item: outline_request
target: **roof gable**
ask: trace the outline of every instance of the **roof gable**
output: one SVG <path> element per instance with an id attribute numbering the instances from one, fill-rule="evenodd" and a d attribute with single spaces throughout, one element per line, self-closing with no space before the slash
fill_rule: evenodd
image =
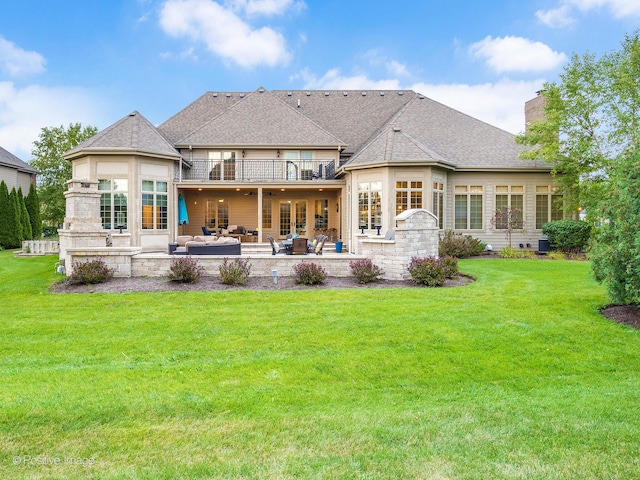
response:
<path id="1" fill-rule="evenodd" d="M 284 103 L 269 91 L 261 88 L 248 95 L 190 134 L 176 142 L 176 145 L 211 146 L 294 146 L 317 147 L 336 147 L 344 145 L 344 141 L 329 132 L 294 108 Z"/>
<path id="2" fill-rule="evenodd" d="M 39 172 L 35 168 L 20 159 L 8 151 L 1 147 L 0 148 L 0 165 L 6 166 L 17 170 L 23 172 L 32 174 L 36 174 Z"/>
<path id="3" fill-rule="evenodd" d="M 180 155 L 164 135 L 143 116 L 139 112 L 135 111 L 83 142 L 67 153 L 64 157 L 69 157 L 82 151 L 93 150 L 120 150 L 174 157 L 179 158 Z"/>

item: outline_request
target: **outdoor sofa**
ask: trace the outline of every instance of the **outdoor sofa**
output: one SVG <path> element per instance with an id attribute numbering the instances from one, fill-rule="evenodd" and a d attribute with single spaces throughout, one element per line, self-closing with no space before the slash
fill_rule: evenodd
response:
<path id="1" fill-rule="evenodd" d="M 191 237 L 193 236 L 177 236 L 177 241 L 169 244 L 169 254 L 176 255 L 241 255 L 241 244 L 238 239 L 231 237 L 199 236 Z"/>

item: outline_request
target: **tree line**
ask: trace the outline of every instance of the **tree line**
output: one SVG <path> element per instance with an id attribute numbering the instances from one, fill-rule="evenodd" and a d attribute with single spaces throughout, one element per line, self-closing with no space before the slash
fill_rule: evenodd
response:
<path id="1" fill-rule="evenodd" d="M 17 191 L 14 186 L 10 193 L 4 180 L 0 182 L 0 247 L 7 249 L 19 248 L 24 240 L 40 239 L 42 231 L 42 223 L 40 215 L 40 203 L 35 185 L 31 184 L 28 195 L 25 197 L 20 186 Z"/>

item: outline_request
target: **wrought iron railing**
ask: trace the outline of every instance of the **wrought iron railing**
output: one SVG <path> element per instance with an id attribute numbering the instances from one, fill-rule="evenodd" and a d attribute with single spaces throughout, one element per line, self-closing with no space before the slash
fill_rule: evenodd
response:
<path id="1" fill-rule="evenodd" d="M 190 166 L 187 162 L 183 163 L 181 175 L 178 168 L 175 172 L 175 180 L 191 180 L 225 182 L 274 182 L 330 180 L 335 179 L 335 160 L 290 160 L 277 158 L 275 159 L 238 159 L 221 161 L 217 160 L 190 160 Z"/>

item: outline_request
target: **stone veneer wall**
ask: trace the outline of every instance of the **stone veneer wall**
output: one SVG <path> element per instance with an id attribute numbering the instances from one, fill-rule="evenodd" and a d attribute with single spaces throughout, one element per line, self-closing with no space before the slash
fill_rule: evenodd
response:
<path id="1" fill-rule="evenodd" d="M 383 236 L 356 235 L 356 253 L 371 260 L 375 264 L 383 269 L 385 279 L 400 280 L 410 279 L 408 268 L 412 257 L 438 256 L 439 234 L 437 218 L 431 213 L 423 209 L 411 209 L 401 213 L 396 219 L 395 240 L 385 240 Z"/>
<path id="2" fill-rule="evenodd" d="M 262 276 L 267 277 L 272 275 L 272 270 L 276 269 L 279 277 L 291 277 L 294 265 L 302 262 L 315 263 L 321 266 L 329 276 L 340 277 L 346 277 L 351 275 L 349 262 L 363 257 L 345 254 L 326 256 L 317 256 L 312 254 L 304 256 L 290 255 L 246 255 L 225 257 L 231 260 L 238 258 L 247 259 L 251 266 L 251 276 Z M 143 253 L 132 258 L 132 276 L 167 276 L 171 262 L 164 253 Z M 193 256 L 205 270 L 205 276 L 219 276 L 219 267 L 224 260 L 224 256 L 204 256 Z"/>

